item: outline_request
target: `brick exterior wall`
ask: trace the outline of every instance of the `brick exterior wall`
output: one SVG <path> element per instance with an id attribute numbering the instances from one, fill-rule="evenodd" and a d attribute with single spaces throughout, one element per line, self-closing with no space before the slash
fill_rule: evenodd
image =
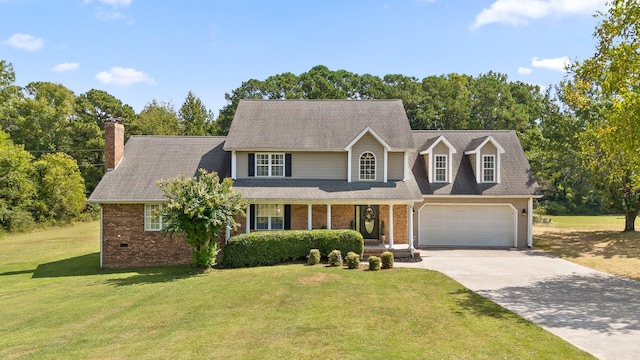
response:
<path id="1" fill-rule="evenodd" d="M 393 216 L 394 222 L 393 226 L 394 244 L 408 244 L 408 221 L 407 214 L 408 212 L 407 205 L 393 205 Z M 380 205 L 379 210 L 380 216 L 380 220 L 385 222 L 386 239 L 385 243 L 388 244 L 389 238 L 389 205 Z"/>
<path id="2" fill-rule="evenodd" d="M 191 264 L 192 260 L 191 253 L 191 247 L 185 242 L 179 238 L 170 236 L 161 232 L 144 230 L 144 204 L 102 204 L 102 267 L 106 269 L 146 267 L 159 266 Z M 126 243 L 126 247 L 121 246 Z"/>
<path id="3" fill-rule="evenodd" d="M 107 171 L 116 167 L 124 155 L 124 126 L 121 124 L 112 122 L 108 122 L 104 124 L 105 138 L 104 167 L 106 172 Z"/>

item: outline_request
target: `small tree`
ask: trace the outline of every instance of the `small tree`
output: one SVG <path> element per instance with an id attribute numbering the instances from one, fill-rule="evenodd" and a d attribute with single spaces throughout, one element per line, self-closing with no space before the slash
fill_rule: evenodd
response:
<path id="1" fill-rule="evenodd" d="M 244 214 L 246 202 L 241 199 L 241 194 L 232 190 L 232 179 L 226 178 L 221 182 L 216 172 L 208 173 L 205 169 L 200 169 L 197 178 L 187 178 L 183 176 L 169 181 L 157 183 L 170 202 L 159 211 L 168 224 L 163 231 L 174 233 L 182 233 L 192 248 L 193 262 L 195 267 L 209 267 L 215 265 L 215 258 L 219 250 L 217 240 L 219 232 L 223 227 L 229 226 L 234 229 L 239 225 L 235 221 L 235 216 Z"/>

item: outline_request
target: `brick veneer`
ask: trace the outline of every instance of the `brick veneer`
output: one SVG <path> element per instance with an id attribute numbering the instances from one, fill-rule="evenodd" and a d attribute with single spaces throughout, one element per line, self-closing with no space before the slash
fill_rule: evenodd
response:
<path id="1" fill-rule="evenodd" d="M 191 248 L 186 242 L 179 238 L 170 236 L 161 232 L 144 230 L 144 204 L 102 204 L 102 242 L 102 267 L 106 269 L 144 267 L 174 265 L 190 264 L 192 260 L 191 253 Z"/>
<path id="2" fill-rule="evenodd" d="M 332 229 L 351 229 L 351 220 L 355 220 L 355 205 L 332 205 L 331 209 L 332 221 L 331 225 Z M 407 205 L 396 205 L 394 208 L 394 243 L 399 244 L 407 244 L 408 232 Z M 291 230 L 306 230 L 308 225 L 308 209 L 307 205 L 301 204 L 293 204 L 291 207 Z M 326 225 L 327 206 L 316 204 L 312 206 L 312 229 L 319 229 Z M 379 219 L 385 221 L 387 234 L 389 230 L 388 223 L 388 205 L 380 205 L 379 210 Z M 246 219 L 242 217 L 236 220 L 241 224 L 236 232 L 230 233 L 233 235 L 246 232 Z"/>
<path id="3" fill-rule="evenodd" d="M 394 238 L 394 244 L 408 244 L 407 240 L 408 236 L 408 230 L 407 205 L 393 205 L 393 214 L 394 224 L 393 228 Z M 379 210 L 380 216 L 380 220 L 385 222 L 386 239 L 386 243 L 388 243 L 389 235 L 389 226 L 388 219 L 389 209 L 388 205 L 380 205 Z"/>
<path id="4" fill-rule="evenodd" d="M 104 124 L 105 138 L 104 167 L 106 171 L 114 169 L 118 165 L 124 154 L 124 126 L 121 124 L 113 122 L 108 122 Z"/>

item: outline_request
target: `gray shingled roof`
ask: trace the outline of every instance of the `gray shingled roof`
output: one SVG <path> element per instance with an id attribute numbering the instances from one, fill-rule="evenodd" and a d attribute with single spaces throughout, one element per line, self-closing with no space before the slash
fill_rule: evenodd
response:
<path id="1" fill-rule="evenodd" d="M 234 181 L 234 189 L 242 193 L 243 197 L 252 201 L 259 200 L 265 201 L 270 200 L 301 201 L 321 201 L 325 200 L 350 202 L 357 201 L 365 202 L 370 201 L 422 201 L 422 196 L 417 185 L 413 179 L 385 183 L 377 182 L 348 182 L 344 180 L 321 180 L 299 179 L 239 179 Z"/>
<path id="2" fill-rule="evenodd" d="M 394 150 L 414 149 L 410 126 L 401 100 L 240 100 L 229 133 L 225 148 L 227 150 L 342 150 L 359 134 L 369 126 Z"/>
<path id="3" fill-rule="evenodd" d="M 427 179 L 427 172 L 423 161 L 417 151 L 412 151 L 410 155 L 410 164 L 413 164 L 413 174 L 423 194 L 428 195 L 478 195 L 501 196 L 535 196 L 541 194 L 539 187 L 534 178 L 531 168 L 514 131 L 497 131 L 493 130 L 485 131 L 460 130 L 456 131 L 424 131 L 414 130 L 412 133 L 417 149 L 424 149 L 425 145 L 442 135 L 458 150 L 453 156 L 452 162 L 454 183 L 429 183 Z M 501 182 L 497 184 L 477 184 L 474 173 L 468 156 L 464 154 L 465 150 L 474 149 L 489 136 L 491 136 L 505 149 L 505 153 L 501 155 Z"/>
<path id="4" fill-rule="evenodd" d="M 159 180 L 169 180 L 182 175 L 189 177 L 196 175 L 199 168 L 203 168 L 209 171 L 217 171 L 220 177 L 230 177 L 230 153 L 223 150 L 225 137 L 152 136 L 132 136 L 128 141 L 125 147 L 123 160 L 116 169 L 105 174 L 105 175 L 89 198 L 90 202 L 126 202 L 167 201 L 160 189 L 155 182 Z"/>

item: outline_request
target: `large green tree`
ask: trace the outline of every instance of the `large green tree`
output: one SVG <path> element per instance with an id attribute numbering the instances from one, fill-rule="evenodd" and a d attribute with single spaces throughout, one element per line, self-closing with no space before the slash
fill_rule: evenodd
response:
<path id="1" fill-rule="evenodd" d="M 181 131 L 178 117 L 172 104 L 163 102 L 159 104 L 155 99 L 145 105 L 144 109 L 131 121 L 127 130 L 130 135 L 180 135 Z"/>
<path id="2" fill-rule="evenodd" d="M 14 120 L 16 116 L 15 111 L 15 105 L 21 96 L 20 88 L 14 84 L 15 82 L 15 73 L 12 64 L 4 60 L 0 60 L 0 125 L 8 132 L 12 131 L 15 127 L 10 126 L 14 124 Z"/>
<path id="3" fill-rule="evenodd" d="M 193 136 L 206 136 L 216 134 L 217 131 L 213 113 L 209 110 L 206 107 L 202 102 L 193 92 L 189 91 L 187 96 L 179 111 L 178 115 L 180 122 L 181 131 L 182 135 Z"/>
<path id="4" fill-rule="evenodd" d="M 17 103 L 16 107 L 18 115 L 14 124 L 15 128 L 11 132 L 11 139 L 16 143 L 24 145 L 26 150 L 31 152 L 38 156 L 45 152 L 69 151 L 72 138 L 70 124 L 73 118 L 73 106 L 75 99 L 73 92 L 61 84 L 46 82 L 31 82 L 24 88 L 25 98 Z"/>
<path id="5" fill-rule="evenodd" d="M 25 229 L 33 223 L 31 212 L 36 196 L 36 187 L 33 181 L 33 170 L 32 157 L 28 152 L 24 150 L 22 145 L 16 145 L 9 139 L 9 135 L 0 129 L 0 228 L 8 231 Z"/>
<path id="6" fill-rule="evenodd" d="M 169 201 L 160 211 L 159 216 L 163 216 L 168 225 L 164 230 L 168 232 L 182 235 L 192 248 L 194 267 L 209 267 L 215 265 L 215 258 L 219 250 L 217 240 L 221 230 L 228 226 L 234 229 L 238 226 L 235 220 L 236 216 L 243 215 L 247 204 L 242 199 L 240 194 L 232 189 L 232 181 L 229 177 L 221 181 L 215 172 L 209 173 L 200 168 L 198 175 L 194 178 L 185 178 L 184 176 L 158 184 Z"/>
<path id="7" fill-rule="evenodd" d="M 569 69 L 569 76 L 564 83 L 565 99 L 575 112 L 587 122 L 586 129 L 581 136 L 582 151 L 591 170 L 592 180 L 607 196 L 612 205 L 624 214 L 626 219 L 624 231 L 635 231 L 635 221 L 640 211 L 640 158 L 637 153 L 640 148 L 640 55 L 640 3 L 634 0 L 618 0 L 608 3 L 607 13 L 598 13 L 600 20 L 593 35 L 597 41 L 596 52 L 592 57 L 572 64 Z"/>
<path id="8" fill-rule="evenodd" d="M 86 201 L 84 181 L 81 175 L 76 162 L 71 156 L 64 153 L 50 153 L 42 156 L 33 164 L 35 177 L 34 181 L 37 187 L 37 200 L 33 210 L 37 221 L 67 221 L 71 220 L 79 215 L 85 207 Z"/>
<path id="9" fill-rule="evenodd" d="M 133 108 L 110 94 L 102 90 L 92 89 L 87 92 L 79 95 L 75 99 L 73 120 L 70 124 L 70 130 L 73 134 L 69 152 L 78 163 L 88 192 L 92 192 L 104 174 L 103 166 L 104 160 L 104 123 L 114 118 L 126 125 L 130 124 L 136 116 Z"/>

